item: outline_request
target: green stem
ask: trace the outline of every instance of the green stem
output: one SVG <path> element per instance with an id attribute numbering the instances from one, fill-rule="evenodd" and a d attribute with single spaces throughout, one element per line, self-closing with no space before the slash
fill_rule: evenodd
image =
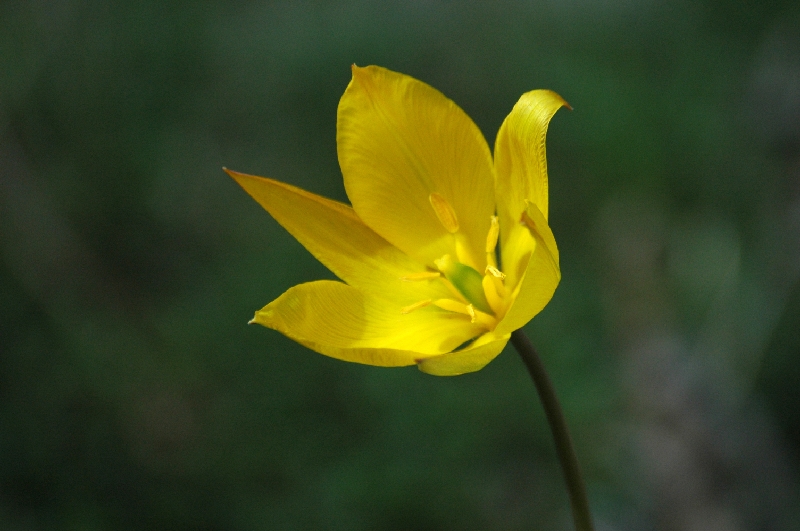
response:
<path id="1" fill-rule="evenodd" d="M 515 331 L 511 335 L 511 342 L 519 353 L 523 360 L 533 380 L 544 409 L 553 435 L 556 448 L 566 482 L 576 530 L 581 531 L 594 531 L 585 485 L 564 416 L 551 381 L 537 352 L 524 332 L 520 329 Z"/>

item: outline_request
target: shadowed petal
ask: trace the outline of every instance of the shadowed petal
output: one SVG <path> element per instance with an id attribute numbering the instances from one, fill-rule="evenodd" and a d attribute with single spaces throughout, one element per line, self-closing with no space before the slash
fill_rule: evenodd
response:
<path id="1" fill-rule="evenodd" d="M 473 266 L 481 272 L 485 266 L 485 239 L 494 209 L 493 169 L 489 149 L 479 129 L 456 104 L 428 85 L 410 77 L 375 66 L 360 68 L 353 66 L 353 78 L 341 99 L 338 110 L 337 133 L 338 156 L 348 196 L 360 218 L 371 228 L 407 254 L 429 265 L 445 254 L 458 255 L 455 240 L 460 237 Z"/>
<path id="2" fill-rule="evenodd" d="M 525 271 L 516 287 L 512 304 L 505 316 L 495 329 L 496 334 L 509 333 L 523 326 L 542 310 L 552 297 L 561 278 L 558 249 L 552 232 L 544 216 L 533 203 L 529 203 L 524 215 L 525 226 L 519 227 L 519 231 L 529 231 L 533 239 L 532 252 L 521 259 L 519 265 L 525 265 Z"/>
<path id="3" fill-rule="evenodd" d="M 253 322 L 276 330 L 319 353 L 348 361 L 385 366 L 398 366 L 411 364 L 421 357 L 447 352 L 480 333 L 480 329 L 462 315 L 442 310 L 434 306 L 424 307 L 407 314 L 401 314 L 398 308 L 387 305 L 385 301 L 366 296 L 358 290 L 341 282 L 331 281 L 315 281 L 293 287 L 256 313 Z"/>
<path id="4" fill-rule="evenodd" d="M 485 334 L 469 347 L 462 350 L 422 359 L 418 361 L 418 368 L 425 373 L 440 376 L 453 376 L 477 371 L 481 369 L 494 359 L 502 351 L 509 339 L 510 333 L 501 337 L 494 334 Z"/>

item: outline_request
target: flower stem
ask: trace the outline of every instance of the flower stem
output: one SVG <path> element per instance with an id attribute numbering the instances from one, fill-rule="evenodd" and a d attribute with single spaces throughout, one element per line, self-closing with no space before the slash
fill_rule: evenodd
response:
<path id="1" fill-rule="evenodd" d="M 576 530 L 581 531 L 594 531 L 584 482 L 563 413 L 551 381 L 538 354 L 528 338 L 520 328 L 511 334 L 511 342 L 519 353 L 523 360 L 533 380 L 547 417 L 553 436 L 558 456 L 566 482 Z"/>

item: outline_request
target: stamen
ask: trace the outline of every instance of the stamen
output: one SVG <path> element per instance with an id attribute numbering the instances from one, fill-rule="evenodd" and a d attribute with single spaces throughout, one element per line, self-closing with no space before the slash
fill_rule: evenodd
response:
<path id="1" fill-rule="evenodd" d="M 503 316 L 505 307 L 504 298 L 506 291 L 501 280 L 498 278 L 491 275 L 485 275 L 482 284 L 486 298 L 495 315 L 499 318 Z"/>
<path id="2" fill-rule="evenodd" d="M 420 308 L 430 305 L 433 301 L 431 299 L 427 299 L 415 303 L 405 307 L 400 310 L 400 313 L 404 315 L 412 312 Z"/>
<path id="3" fill-rule="evenodd" d="M 440 277 L 441 273 L 437 271 L 428 271 L 422 272 L 414 273 L 400 277 L 401 280 L 409 282 L 422 281 L 435 279 Z"/>
<path id="4" fill-rule="evenodd" d="M 497 322 L 495 318 L 488 314 L 477 309 L 471 304 L 466 304 L 450 299 L 438 299 L 431 304 L 445 310 L 464 315 L 470 318 L 471 323 L 475 323 L 489 330 L 493 329 Z"/>
<path id="5" fill-rule="evenodd" d="M 471 323 L 475 323 L 476 321 L 476 313 L 474 308 L 472 304 L 467 305 L 467 310 L 469 314 L 471 319 Z"/>
<path id="6" fill-rule="evenodd" d="M 456 233 L 459 229 L 459 223 L 455 212 L 452 207 L 444 197 L 436 192 L 432 192 L 429 197 L 429 201 L 440 222 L 449 233 Z"/>
<path id="7" fill-rule="evenodd" d="M 461 302 L 455 300 L 449 299 L 438 299 L 431 304 L 445 310 L 466 315 L 468 316 L 467 305 Z"/>
<path id="8" fill-rule="evenodd" d="M 502 279 L 492 276 L 488 276 L 493 282 L 496 291 L 498 295 L 502 298 L 506 297 L 507 292 L 506 288 Z"/>
<path id="9" fill-rule="evenodd" d="M 506 275 L 494 266 L 488 265 L 485 270 L 485 274 L 487 274 L 499 279 L 505 279 Z"/>

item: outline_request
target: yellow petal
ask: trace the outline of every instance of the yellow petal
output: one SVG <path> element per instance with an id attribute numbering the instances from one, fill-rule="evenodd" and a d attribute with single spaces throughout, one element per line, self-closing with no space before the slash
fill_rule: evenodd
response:
<path id="1" fill-rule="evenodd" d="M 424 298 L 434 299 L 447 296 L 449 292 L 442 282 L 404 282 L 401 277 L 429 272 L 420 262 L 411 259 L 365 225 L 351 207 L 274 180 L 226 170 L 245 190 L 322 263 L 341 279 L 365 292 L 392 299 L 402 306 L 410 304 Z"/>
<path id="2" fill-rule="evenodd" d="M 484 245 L 494 207 L 494 186 L 491 156 L 485 140 L 475 124 L 456 104 L 431 87 L 413 78 L 375 66 L 360 68 L 353 66 L 353 78 L 341 99 L 338 110 L 337 131 L 338 154 L 347 194 L 360 218 L 375 231 L 407 254 L 429 265 L 446 253 L 463 258 L 456 250 L 455 240 L 464 240 L 471 267 L 481 271 L 485 266 Z"/>
<path id="3" fill-rule="evenodd" d="M 517 223 L 526 207 L 526 200 L 535 204 L 547 220 L 548 216 L 548 183 L 545 142 L 549 121 L 559 108 L 568 105 L 558 94 L 547 90 L 535 90 L 523 94 L 503 123 L 496 138 L 494 155 L 495 169 L 497 177 L 496 192 L 501 229 L 501 248 L 503 252 L 503 264 L 514 260 L 519 256 L 507 259 L 505 250 L 511 227 Z"/>
<path id="4" fill-rule="evenodd" d="M 559 253 L 555 239 L 551 229 L 544 214 L 539 210 L 535 204 L 529 203 L 523 215 L 521 224 L 528 229 L 531 235 L 536 239 L 537 243 L 542 242 L 546 248 L 557 268 L 559 267 L 560 261 Z"/>
<path id="5" fill-rule="evenodd" d="M 458 351 L 419 360 L 418 367 L 421 371 L 438 376 L 453 376 L 480 370 L 496 357 L 503 349 L 509 339 L 510 333 L 500 337 L 495 334 L 486 334 L 479 338 L 468 348 Z"/>
<path id="6" fill-rule="evenodd" d="M 402 314 L 397 306 L 387 305 L 385 301 L 366 296 L 356 289 L 343 283 L 334 281 L 315 281 L 293 287 L 256 313 L 253 322 L 278 331 L 290 338 L 320 353 L 343 360 L 382 366 L 399 366 L 413 364 L 417 358 L 449 352 L 469 339 L 480 334 L 480 328 L 470 323 L 468 318 L 432 306 L 420 308 L 407 314 Z"/>
<path id="7" fill-rule="evenodd" d="M 529 203 L 524 215 L 524 225 L 518 230 L 528 232 L 532 240 L 532 252 L 524 255 L 515 269 L 524 267 L 524 272 L 520 277 L 521 279 L 514 288 L 512 305 L 493 333 L 500 334 L 509 333 L 522 327 L 544 308 L 551 299 L 560 280 L 559 256 L 554 236 L 546 220 L 535 204 Z"/>

